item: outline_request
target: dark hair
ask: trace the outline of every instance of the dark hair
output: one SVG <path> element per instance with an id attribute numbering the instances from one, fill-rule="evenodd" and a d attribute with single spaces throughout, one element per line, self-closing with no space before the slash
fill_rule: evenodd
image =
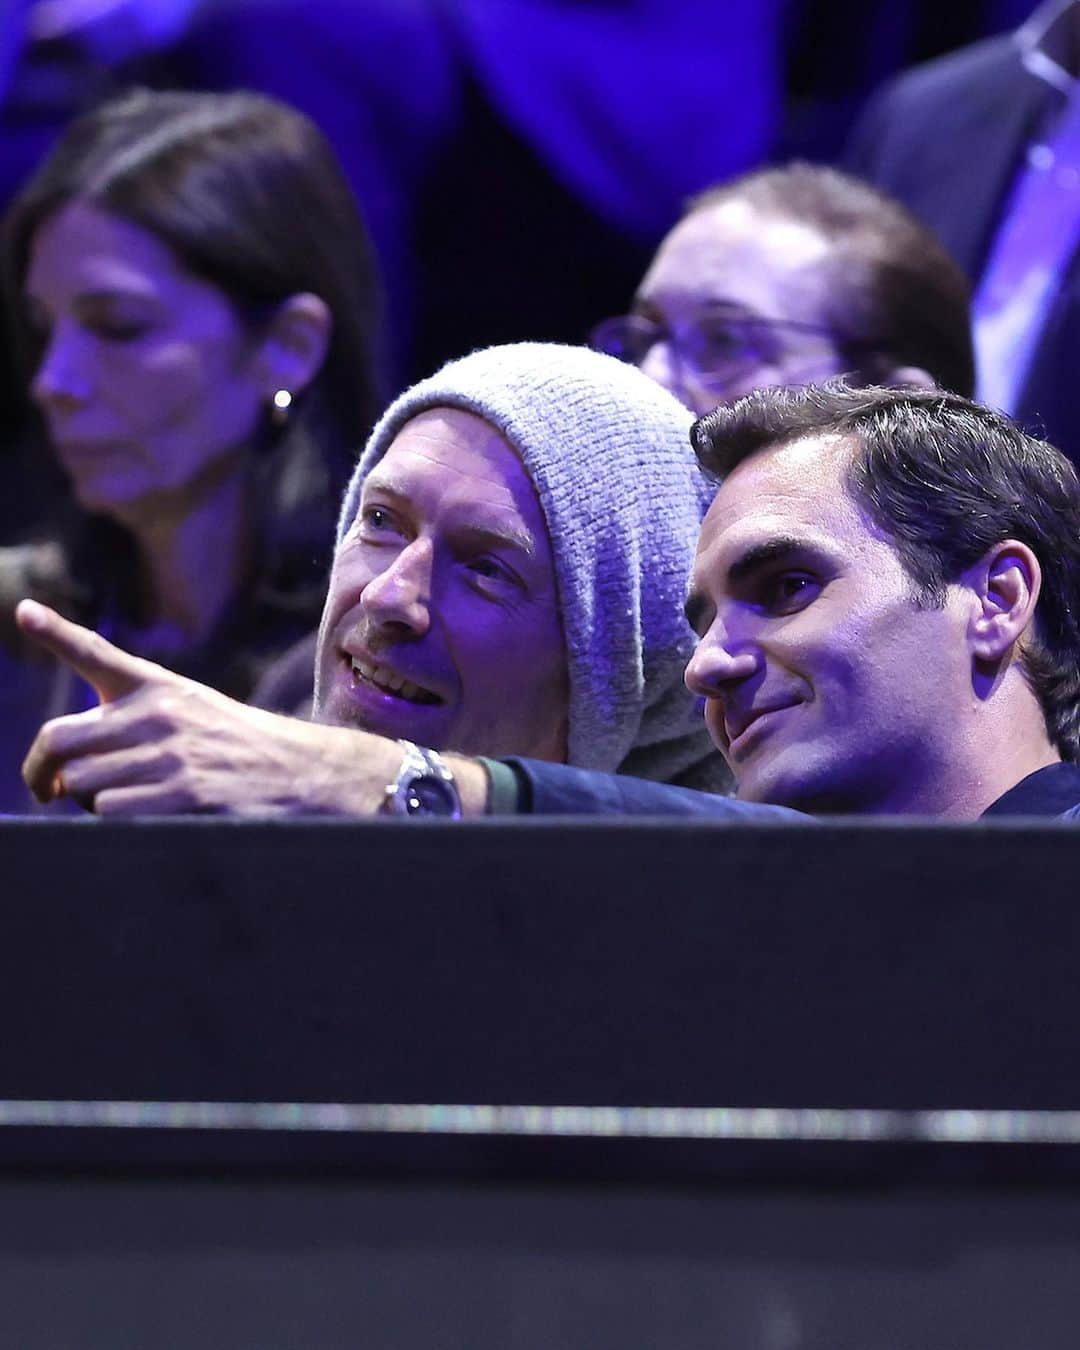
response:
<path id="1" fill-rule="evenodd" d="M 301 480 L 312 480 L 304 505 L 317 520 L 310 529 L 283 514 L 265 513 L 263 534 L 304 535 L 303 548 L 328 557 L 337 502 L 382 401 L 378 338 L 382 300 L 372 248 L 358 208 L 328 141 L 309 118 L 279 101 L 255 93 L 204 93 L 134 90 L 76 118 L 12 204 L 3 226 L 3 278 L 14 347 L 28 382 L 40 354 L 21 294 L 35 232 L 46 219 L 71 200 L 87 201 L 142 228 L 169 246 L 192 273 L 215 284 L 228 296 L 242 319 L 254 325 L 267 321 L 278 304 L 299 291 L 316 293 L 331 310 L 333 324 L 327 358 L 310 387 L 296 396 L 287 430 L 275 430 L 268 415 L 256 438 L 273 455 L 275 484 L 269 495 L 296 501 Z M 314 497 L 326 498 L 312 511 Z"/>
<path id="2" fill-rule="evenodd" d="M 1040 561 L 1043 577 L 1033 633 L 1025 637 L 1020 655 L 1026 677 L 1041 706 L 1050 738 L 1066 761 L 1080 760 L 1080 481 L 1071 462 L 1057 449 L 1024 433 L 1003 414 L 959 396 L 939 391 L 856 388 L 841 379 L 797 389 L 761 389 L 715 410 L 695 423 L 690 435 L 700 463 L 709 474 L 721 477 L 759 450 L 810 435 L 832 434 L 851 437 L 854 449 L 845 484 L 852 497 L 890 537 L 901 562 L 918 587 L 919 602 L 940 607 L 947 587 L 998 542 L 1012 538 L 1029 545 Z"/>
<path id="3" fill-rule="evenodd" d="M 761 169 L 708 189 L 688 201 L 687 214 L 734 199 L 744 201 L 764 214 L 788 218 L 818 230 L 834 247 L 827 265 L 829 276 L 825 316 L 840 350 L 852 361 L 851 373 L 859 383 L 883 383 L 893 367 L 910 366 L 925 369 L 940 386 L 970 397 L 974 390 L 975 367 L 970 325 L 970 287 L 964 274 L 934 234 L 900 203 L 863 181 L 829 167 L 794 161 L 788 165 Z"/>

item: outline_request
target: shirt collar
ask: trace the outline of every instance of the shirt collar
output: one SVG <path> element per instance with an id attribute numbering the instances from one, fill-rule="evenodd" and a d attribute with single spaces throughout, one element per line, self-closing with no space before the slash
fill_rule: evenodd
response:
<path id="1" fill-rule="evenodd" d="M 1080 766 L 1069 763 L 1055 763 L 1030 774 L 996 800 L 982 816 L 1057 816 L 1080 803 Z"/>

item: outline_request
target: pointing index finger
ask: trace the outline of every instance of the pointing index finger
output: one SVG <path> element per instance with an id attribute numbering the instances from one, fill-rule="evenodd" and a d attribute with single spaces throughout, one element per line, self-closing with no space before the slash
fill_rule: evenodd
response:
<path id="1" fill-rule="evenodd" d="M 21 631 L 42 647 L 70 666 L 93 686 L 103 702 L 109 702 L 132 691 L 152 679 L 159 670 L 155 665 L 126 653 L 92 630 L 67 620 L 49 607 L 32 600 L 23 599 L 16 608 L 16 620 Z"/>

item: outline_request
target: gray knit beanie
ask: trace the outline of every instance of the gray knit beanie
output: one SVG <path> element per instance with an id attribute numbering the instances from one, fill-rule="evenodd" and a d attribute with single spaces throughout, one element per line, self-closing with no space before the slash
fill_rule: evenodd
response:
<path id="1" fill-rule="evenodd" d="M 698 469 L 688 439 L 693 417 L 676 399 L 635 368 L 589 349 L 544 343 L 524 343 L 481 350 L 450 364 L 396 398 L 375 427 L 346 491 L 338 527 L 339 545 L 358 510 L 363 482 L 405 423 L 426 409 L 443 406 L 474 412 L 496 428 L 517 452 L 535 487 L 551 540 L 569 671 L 568 761 L 571 765 L 720 790 L 731 782 L 723 761 L 709 739 L 699 707 L 682 683 L 694 642 L 682 611 L 699 528 L 713 490 Z"/>

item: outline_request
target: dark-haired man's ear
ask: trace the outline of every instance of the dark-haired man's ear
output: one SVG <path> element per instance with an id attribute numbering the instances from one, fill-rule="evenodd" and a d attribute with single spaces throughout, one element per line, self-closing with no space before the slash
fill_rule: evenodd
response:
<path id="1" fill-rule="evenodd" d="M 304 391 L 318 375 L 326 358 L 332 336 L 333 318 L 327 303 L 314 293 L 304 292 L 292 295 L 278 306 L 260 345 L 258 359 L 260 378 L 264 384 L 268 402 L 280 390 L 286 391 L 294 398 Z"/>
<path id="2" fill-rule="evenodd" d="M 934 389 L 939 387 L 936 381 L 926 370 L 920 367 L 904 365 L 891 368 L 882 382 L 887 387 L 911 386 L 922 389 Z"/>
<path id="3" fill-rule="evenodd" d="M 973 656 L 980 661 L 996 663 L 1003 659 L 1033 623 L 1041 585 L 1041 568 L 1037 557 L 1027 545 L 1015 540 L 1006 540 L 997 544 L 975 565 L 966 572 L 964 580 L 974 589 L 977 604 L 972 615 L 969 632 Z"/>

